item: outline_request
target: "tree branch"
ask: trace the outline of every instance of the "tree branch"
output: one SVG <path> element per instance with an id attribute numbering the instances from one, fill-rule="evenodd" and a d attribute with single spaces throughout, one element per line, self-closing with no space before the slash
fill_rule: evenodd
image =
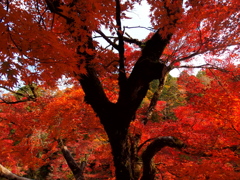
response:
<path id="1" fill-rule="evenodd" d="M 11 90 L 11 89 L 4 86 L 0 86 L 0 88 L 1 88 L 10 92 L 16 95 L 23 96 L 24 96 L 24 94 Z"/>
<path id="2" fill-rule="evenodd" d="M 170 64 L 173 64 L 177 62 L 183 61 L 191 58 L 197 55 L 203 54 L 201 52 L 200 54 L 200 49 L 190 55 L 176 60 L 175 60 Z"/>
<path id="3" fill-rule="evenodd" d="M 154 168 L 153 158 L 156 154 L 158 152 L 163 148 L 167 146 L 174 148 L 180 149 L 184 147 L 185 146 L 183 142 L 180 140 L 174 137 L 170 136 L 167 136 L 163 137 L 155 138 L 155 140 L 148 145 L 146 149 L 142 154 L 143 168 L 143 174 L 141 180 L 154 180 L 155 175 L 156 171 L 155 166 Z"/>
<path id="4" fill-rule="evenodd" d="M 157 79 L 164 79 L 165 73 L 169 68 L 163 63 L 161 63 L 159 59 L 167 45 L 169 43 L 173 33 L 173 31 L 169 31 L 166 27 L 161 27 L 163 28 L 157 30 L 155 34 L 146 42 L 144 48 L 142 49 L 142 53 L 140 57 L 137 61 L 127 81 L 127 91 L 119 95 L 118 104 L 128 110 L 127 114 L 128 113 L 134 117 L 136 111 L 146 94 L 149 88 L 149 84 L 152 80 Z M 175 9 L 173 10 L 169 9 L 165 4 L 166 7 L 164 7 L 168 12 L 167 16 L 173 16 L 180 12 L 182 8 L 182 1 L 177 1 L 175 0 L 171 3 L 177 3 L 179 6 L 174 5 Z M 168 25 L 174 28 L 178 20 L 179 16 L 176 16 L 173 20 L 169 20 Z M 164 35 L 160 34 L 164 31 Z"/>
<path id="5" fill-rule="evenodd" d="M 173 68 L 201 68 L 210 69 L 214 69 L 224 72 L 230 72 L 228 71 L 227 70 L 211 64 L 207 63 L 208 64 L 197 65 L 199 66 L 184 65 L 176 67 Z"/>
<path id="6" fill-rule="evenodd" d="M 6 178 L 10 180 L 33 180 L 31 179 L 18 176 L 10 171 L 6 168 L 0 164 L 0 177 Z"/>
<path id="7" fill-rule="evenodd" d="M 87 26 L 88 25 L 84 25 L 80 27 L 80 28 L 87 32 L 86 39 L 85 43 L 81 46 L 85 50 L 82 52 L 79 45 L 76 50 L 78 55 L 80 56 L 79 59 L 79 63 L 75 65 L 79 68 L 82 64 L 85 64 L 86 73 L 85 74 L 73 72 L 80 83 L 85 94 L 85 102 L 91 105 L 93 109 L 97 114 L 97 116 L 104 117 L 105 115 L 106 117 L 109 110 L 109 107 L 111 107 L 113 103 L 111 103 L 107 97 L 103 88 L 101 82 L 98 77 L 97 73 L 94 68 L 91 62 L 95 57 L 95 53 L 91 53 L 89 54 L 85 49 L 89 49 L 93 52 L 95 52 L 95 47 L 93 43 L 92 32 Z M 65 18 L 68 25 L 72 27 L 72 28 L 68 30 L 70 34 L 74 34 L 74 30 L 72 30 L 76 25 L 75 20 L 73 19 L 67 19 Z M 81 41 L 82 37 L 81 38 L 82 34 L 72 38 L 76 41 Z M 77 1 L 73 1 L 73 3 L 69 6 L 74 6 Z M 79 19 L 83 22 L 85 20 Z M 45 0 L 48 1 L 53 1 L 51 0 Z"/>
<path id="8" fill-rule="evenodd" d="M 69 151 L 67 147 L 68 146 L 63 145 L 62 141 L 59 141 L 59 145 L 60 143 L 62 153 L 66 161 L 74 176 L 76 180 L 85 180 L 83 173 L 86 165 L 86 161 L 82 161 L 79 167 L 79 165 L 78 165 Z"/>
<path id="9" fill-rule="evenodd" d="M 27 99 L 23 99 L 14 101 L 9 101 L 1 97 L 0 96 L 0 100 L 2 100 L 2 102 L 0 102 L 0 103 L 11 104 L 15 104 L 29 101 L 33 101 L 36 100 L 37 96 L 34 90 L 34 86 L 30 85 L 29 84 L 30 89 L 33 94 L 34 95 L 28 94 L 26 91 L 26 94 L 14 91 L 9 88 L 8 88 L 4 86 L 0 86 L 0 88 L 4 89 L 15 95 L 22 97 L 24 97 Z"/>
<path id="10" fill-rule="evenodd" d="M 154 93 L 152 99 L 151 97 L 151 101 L 147 110 L 145 118 L 143 119 L 143 123 L 146 125 L 149 119 L 150 119 L 155 108 L 158 100 L 162 92 L 167 76 L 171 69 L 170 66 L 167 68 L 166 68 L 162 71 L 162 75 L 160 79 L 159 80 L 159 84 L 157 89 Z"/>
<path id="11" fill-rule="evenodd" d="M 143 44 L 145 44 L 137 39 L 135 39 L 124 37 L 123 36 L 123 40 L 126 42 L 130 43 L 131 44 L 135 44 L 139 46 L 141 48 L 143 48 Z"/>
<path id="12" fill-rule="evenodd" d="M 147 41 L 143 49 L 142 50 L 142 54 L 136 63 L 128 79 L 127 85 L 128 85 L 126 94 L 120 94 L 118 103 L 124 103 L 124 106 L 128 106 L 129 111 L 135 112 L 136 110 L 139 106 L 142 100 L 145 96 L 149 88 L 149 84 L 152 80 L 157 79 L 161 79 L 163 74 L 162 73 L 166 67 L 164 64 L 159 62 L 159 58 L 169 41 L 171 37 L 171 35 L 169 35 L 167 39 L 162 39 L 161 34 L 160 36 L 159 31 L 157 31 L 152 37 L 152 38 Z"/>
<path id="13" fill-rule="evenodd" d="M 119 48 L 117 44 L 115 44 L 112 40 L 111 42 L 110 38 L 114 39 L 118 39 L 118 37 L 110 36 L 106 36 L 101 30 L 97 30 L 94 32 L 96 32 L 101 36 L 96 36 L 93 38 L 99 38 L 101 37 L 105 39 L 103 40 L 105 40 L 112 46 L 117 50 L 119 49 L 117 48 Z M 142 47 L 144 43 L 138 40 L 139 39 L 134 39 L 130 37 L 123 36 L 123 40 L 126 42 L 130 43 L 131 44 L 135 44 L 142 48 Z M 126 32 L 125 34 L 127 34 Z"/>
<path id="14" fill-rule="evenodd" d="M 137 28 L 141 28 L 154 32 L 156 32 L 156 30 L 150 27 L 136 26 L 124 26 L 124 28 L 130 29 Z"/>
<path id="15" fill-rule="evenodd" d="M 139 152 L 142 147 L 147 143 L 157 138 L 151 138 L 149 139 L 148 139 L 138 146 L 138 148 L 137 152 Z"/>
<path id="16" fill-rule="evenodd" d="M 0 100 L 2 100 L 2 102 L 0 102 L 0 103 L 9 104 L 15 104 L 29 101 L 33 101 L 29 99 L 20 100 L 14 101 L 8 101 L 2 98 L 0 98 Z"/>
<path id="17" fill-rule="evenodd" d="M 97 33 L 101 35 L 101 37 L 105 39 L 109 44 L 117 50 L 119 49 L 118 45 L 113 42 L 100 30 L 96 30 Z"/>
<path id="18" fill-rule="evenodd" d="M 118 44 L 119 62 L 119 74 L 118 78 L 119 90 L 119 94 L 124 94 L 126 90 L 126 83 L 127 79 L 125 69 L 125 58 L 124 53 L 125 49 L 124 46 L 124 42 L 123 35 L 124 33 L 121 26 L 121 5 L 120 0 L 115 0 L 116 4 L 116 16 L 117 32 L 119 44 Z"/>
<path id="19" fill-rule="evenodd" d="M 61 5 L 60 0 L 45 0 L 46 3 L 48 8 L 51 12 L 56 14 L 62 17 L 69 22 L 69 23 L 73 21 L 74 20 L 70 18 L 61 13 L 62 12 L 62 8 L 61 10 L 60 7 L 62 4 Z"/>

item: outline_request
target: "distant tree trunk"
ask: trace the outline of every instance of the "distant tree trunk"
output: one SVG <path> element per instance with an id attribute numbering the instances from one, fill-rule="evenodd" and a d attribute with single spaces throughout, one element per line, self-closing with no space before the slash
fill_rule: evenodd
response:
<path id="1" fill-rule="evenodd" d="M 78 164 L 74 159 L 67 147 L 68 146 L 64 146 L 62 142 L 60 141 L 61 150 L 64 157 L 75 178 L 77 180 L 85 180 L 84 176 L 83 172 L 84 174 L 85 165 L 86 167 L 86 162 L 84 161 L 81 162 L 79 166 Z"/>

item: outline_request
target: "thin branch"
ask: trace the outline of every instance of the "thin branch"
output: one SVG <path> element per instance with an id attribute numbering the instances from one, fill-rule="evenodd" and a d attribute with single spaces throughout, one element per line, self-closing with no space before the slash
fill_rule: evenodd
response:
<path id="1" fill-rule="evenodd" d="M 139 39 L 135 39 L 124 37 L 123 38 L 124 41 L 132 44 L 132 43 L 138 45 L 141 49 L 144 43 L 138 40 Z"/>
<path id="2" fill-rule="evenodd" d="M 16 95 L 23 96 L 24 96 L 24 94 L 11 90 L 11 89 L 4 86 L 0 86 L 0 88 L 4 89 Z"/>
<path id="3" fill-rule="evenodd" d="M 205 52 L 200 52 L 202 48 L 204 43 L 203 44 L 202 37 L 202 33 L 199 27 L 201 25 L 199 25 L 197 29 L 198 29 L 199 33 L 199 39 L 200 41 L 198 49 L 194 52 L 188 56 L 175 60 L 171 63 L 171 67 L 174 63 L 186 60 L 191 58 L 197 55 L 203 54 Z"/>
<path id="4" fill-rule="evenodd" d="M 68 23 L 73 22 L 73 19 L 68 17 L 61 13 L 62 11 L 59 7 L 61 6 L 60 1 L 54 0 L 45 0 L 46 4 L 48 8 L 51 12 L 56 14 L 64 18 Z"/>
<path id="5" fill-rule="evenodd" d="M 106 69 L 115 62 L 118 62 L 118 60 L 114 60 L 112 61 L 106 65 L 104 65 L 102 66 Z"/>
<path id="6" fill-rule="evenodd" d="M 170 64 L 172 65 L 177 62 L 183 61 L 191 58 L 197 55 L 203 54 L 205 52 L 200 52 L 200 51 L 202 47 L 203 46 L 200 46 L 197 51 L 188 56 L 175 60 Z"/>
<path id="7" fill-rule="evenodd" d="M 9 3 L 10 5 L 9 0 L 6 0 L 6 6 L 7 6 L 6 10 L 8 13 L 9 9 Z"/>
<path id="8" fill-rule="evenodd" d="M 1 100 L 3 101 L 1 102 L 0 103 L 10 104 L 14 104 L 30 101 L 35 101 L 35 100 L 37 97 L 36 92 L 35 94 L 34 86 L 30 85 L 29 86 L 32 93 L 32 95 L 30 94 L 26 91 L 25 90 L 26 94 L 25 94 L 11 90 L 12 89 L 2 86 L 0 86 L 0 88 L 4 89 L 10 92 L 15 95 L 22 97 L 24 97 L 27 99 L 23 99 L 14 101 L 9 101 L 5 99 L 0 97 L 0 101 Z"/>
<path id="9" fill-rule="evenodd" d="M 19 46 L 18 45 L 14 40 L 11 33 L 10 28 L 8 23 L 7 25 L 7 30 L 10 38 L 13 43 L 18 50 L 18 51 L 22 52 L 22 48 Z"/>
<path id="10" fill-rule="evenodd" d="M 101 35 L 99 36 L 95 36 L 92 38 L 103 38 L 111 45 L 117 50 L 118 50 L 118 45 L 114 43 L 117 39 L 118 41 L 118 37 L 110 36 L 106 36 L 102 31 L 98 30 L 94 31 L 96 32 Z M 143 44 L 144 44 L 143 42 L 138 40 L 139 39 L 134 39 L 130 37 L 127 33 L 125 33 L 128 37 L 123 36 L 123 40 L 126 42 L 127 42 L 131 44 L 135 44 L 142 48 Z M 114 42 L 110 40 L 110 39 L 114 39 Z"/>
<path id="11" fill-rule="evenodd" d="M 155 29 L 150 27 L 136 26 L 125 26 L 123 27 L 129 29 L 138 28 L 142 28 L 153 32 L 157 32 L 156 31 Z"/>
<path id="12" fill-rule="evenodd" d="M 181 153 L 182 152 L 186 154 L 191 156 L 204 157 L 211 157 L 215 155 L 211 153 L 208 152 L 210 151 L 206 151 L 200 150 L 198 148 L 191 146 L 184 146 L 184 149 L 181 149 Z M 239 145 L 232 145 L 230 146 L 226 146 L 218 148 L 215 148 L 215 147 L 210 150 L 215 150 L 220 151 L 226 149 L 230 149 L 232 152 L 239 153 L 237 152 L 240 147 Z M 193 148 L 191 149 L 186 149 L 188 148 Z M 197 151 L 193 151 L 195 150 L 197 149 Z"/>
<path id="13" fill-rule="evenodd" d="M 38 23 L 41 24 L 42 21 L 42 25 L 43 25 L 45 29 L 47 29 L 46 25 L 44 21 L 43 15 L 46 13 L 47 9 L 43 9 L 45 10 L 41 13 L 40 9 L 39 8 L 39 0 L 37 0 L 35 3 L 36 9 L 39 15 L 39 19 Z"/>
<path id="14" fill-rule="evenodd" d="M 199 55 L 209 52 L 213 51 L 218 49 L 225 48 L 237 45 L 239 45 L 239 43 L 234 43 L 224 46 L 219 46 L 211 48 L 209 48 L 205 50 L 203 50 L 201 51 L 202 48 L 204 43 L 202 43 L 199 47 L 197 51 L 195 52 L 194 52 L 188 56 L 178 59 L 174 60 L 171 64 L 172 65 L 177 62 L 180 62 L 191 58 L 197 55 Z"/>
<path id="15" fill-rule="evenodd" d="M 214 69 L 224 72 L 230 72 L 227 70 L 214 65 L 207 63 L 208 64 L 197 65 L 199 66 L 185 65 L 180 66 L 176 67 L 173 68 L 201 68 L 210 69 Z"/>
<path id="16" fill-rule="evenodd" d="M 231 125 L 234 131 L 239 135 L 240 135 L 240 130 L 239 132 L 231 122 Z"/>
<path id="17" fill-rule="evenodd" d="M 113 42 L 108 38 L 110 37 L 108 37 L 100 30 L 96 30 L 97 33 L 101 35 L 102 39 L 103 38 L 112 46 L 117 50 L 119 49 L 118 45 Z"/>
<path id="18" fill-rule="evenodd" d="M 0 103 L 9 104 L 14 104 L 21 103 L 29 101 L 32 101 L 32 99 L 28 99 L 13 101 L 6 101 L 5 99 L 1 98 L 0 99 L 1 100 L 3 101 L 1 102 Z"/>
<path id="19" fill-rule="evenodd" d="M 230 92 L 227 90 L 219 79 L 211 69 L 209 69 L 209 70 L 215 78 L 216 79 L 218 83 L 225 92 L 230 96 L 232 96 Z"/>
<path id="20" fill-rule="evenodd" d="M 124 46 L 124 42 L 123 35 L 124 33 L 121 26 L 121 5 L 120 0 L 115 0 L 116 4 L 116 21 L 117 27 L 118 43 L 119 61 L 119 74 L 118 81 L 120 92 L 119 92 L 120 94 L 125 93 L 124 90 L 126 85 L 127 79 L 126 73 L 125 70 L 125 63 L 124 65 L 125 60 L 124 51 L 125 51 Z"/>
<path id="21" fill-rule="evenodd" d="M 36 88 L 32 85 L 34 84 L 30 84 L 28 85 L 30 89 L 33 96 L 34 97 L 36 98 L 37 96 L 35 89 Z M 31 97 L 31 94 L 30 95 Z"/>
<path id="22" fill-rule="evenodd" d="M 146 125 L 148 121 L 152 116 L 154 110 L 157 104 L 157 102 L 161 94 L 165 83 L 167 78 L 167 76 L 171 69 L 170 66 L 169 67 L 162 70 L 162 75 L 160 79 L 159 77 L 159 84 L 157 89 L 154 93 L 148 108 L 144 119 L 143 118 L 143 123 Z"/>

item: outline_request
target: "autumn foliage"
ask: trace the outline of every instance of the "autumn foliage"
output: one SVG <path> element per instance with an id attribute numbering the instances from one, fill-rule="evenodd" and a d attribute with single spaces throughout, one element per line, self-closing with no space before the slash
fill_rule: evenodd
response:
<path id="1" fill-rule="evenodd" d="M 224 179 L 239 180 L 240 162 L 240 123 L 240 99 L 239 36 L 240 4 L 238 0 L 223 1 L 169 0 L 133 0 L 129 1 L 97 0 L 80 1 L 72 0 L 8 0 L 0 2 L 0 33 L 1 40 L 0 51 L 0 86 L 1 90 L 0 112 L 0 177 L 19 180 L 36 179 L 112 179 L 123 180 L 186 179 Z M 132 27 L 124 25 L 138 6 L 145 6 L 150 8 L 148 16 L 152 28 L 140 26 Z M 145 37 L 137 37 L 127 32 L 134 27 L 152 31 Z M 172 77 L 169 73 L 176 68 L 181 72 L 179 77 Z M 64 80 L 64 89 L 60 83 Z M 108 42 L 106 47 L 102 41 Z M 196 68 L 199 72 L 194 75 Z"/>

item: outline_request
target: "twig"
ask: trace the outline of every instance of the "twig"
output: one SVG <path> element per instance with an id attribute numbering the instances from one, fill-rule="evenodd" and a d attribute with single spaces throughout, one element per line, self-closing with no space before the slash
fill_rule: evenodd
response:
<path id="1" fill-rule="evenodd" d="M 141 28 L 154 32 L 156 32 L 156 30 L 150 27 L 136 26 L 128 27 L 130 26 L 124 26 L 124 28 L 130 29 L 137 28 Z"/>
<path id="2" fill-rule="evenodd" d="M 119 49 L 118 45 L 111 41 L 108 36 L 107 36 L 100 30 L 96 30 L 97 33 L 101 35 L 102 39 L 103 38 L 112 46 L 117 50 Z"/>

